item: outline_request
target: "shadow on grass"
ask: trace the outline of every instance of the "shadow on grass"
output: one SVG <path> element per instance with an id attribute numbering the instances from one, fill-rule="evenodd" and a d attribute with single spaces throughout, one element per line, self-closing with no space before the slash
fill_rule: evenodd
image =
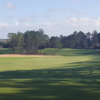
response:
<path id="1" fill-rule="evenodd" d="M 99 91 L 100 93 L 99 87 L 100 89 L 100 81 L 94 80 L 96 81 L 86 80 L 47 80 L 49 79 L 45 80 L 35 80 L 31 79 L 33 80 L 25 80 L 21 82 L 21 81 L 16 82 L 18 81 L 13 80 L 7 81 L 6 79 L 6 83 L 2 82 L 3 80 L 0 81 L 0 87 L 5 88 L 5 87 L 9 88 L 16 89 L 16 88 L 20 90 L 16 93 L 0 93 L 0 100 L 12 100 L 10 99 L 15 100 L 99 100 L 100 98 Z M 13 83 L 11 84 L 8 83 Z"/>
<path id="2" fill-rule="evenodd" d="M 82 56 L 87 55 L 96 55 L 96 56 L 100 55 L 100 50 L 90 49 L 65 49 L 67 48 L 63 49 L 65 48 L 61 49 L 58 53 L 58 55 L 69 56 L 80 56 L 84 55 Z M 52 48 L 51 51 L 52 49 L 52 53 L 50 53 L 50 48 L 46 49 L 43 49 L 43 52 L 45 52 L 52 55 L 52 54 L 57 55 L 57 53 L 56 49 Z"/>
<path id="3" fill-rule="evenodd" d="M 24 70 L 8 71 L 0 72 L 0 79 L 47 79 L 45 78 L 50 79 L 48 78 L 52 79 L 50 78 L 55 79 L 66 79 L 70 78 L 74 79 L 72 78 L 83 79 L 100 79 L 100 62 L 99 59 L 98 61 L 99 57 L 97 58 L 93 58 L 96 60 L 92 61 L 79 62 L 69 63 L 68 63 L 62 66 L 57 68 L 56 66 L 56 68 L 48 69 L 31 70 Z"/>
<path id="4" fill-rule="evenodd" d="M 100 63 L 99 61 L 95 59 L 95 61 L 79 62 L 72 63 L 66 64 L 60 67 L 52 69 L 31 70 L 27 70 L 13 71 L 0 72 L 0 100 L 40 100 L 100 100 L 100 78 Z"/>
<path id="5" fill-rule="evenodd" d="M 100 55 L 100 51 L 99 50 L 91 49 L 87 50 L 89 49 L 83 49 L 78 52 L 76 49 L 77 53 L 75 54 L 80 55 L 97 55 L 95 56 Z"/>
<path id="6" fill-rule="evenodd" d="M 83 56 L 87 55 L 91 55 L 95 56 L 93 55 L 97 56 L 100 55 L 100 50 L 90 49 L 63 49 L 58 53 L 64 56 L 80 56 L 84 55 Z"/>

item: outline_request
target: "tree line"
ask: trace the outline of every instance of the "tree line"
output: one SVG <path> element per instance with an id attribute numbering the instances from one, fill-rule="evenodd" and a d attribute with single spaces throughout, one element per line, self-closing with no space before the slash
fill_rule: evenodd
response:
<path id="1" fill-rule="evenodd" d="M 88 32 L 85 34 L 85 33 L 81 31 L 77 32 L 78 31 L 72 32 L 74 33 L 68 36 L 62 36 L 61 34 L 60 38 L 64 48 L 68 48 L 83 49 L 98 48 L 100 48 L 100 33 L 98 33 L 95 29 L 92 33 Z"/>
<path id="2" fill-rule="evenodd" d="M 72 32 L 74 33 L 67 36 L 60 35 L 58 38 L 58 36 L 54 36 L 50 37 L 46 34 L 45 35 L 43 29 L 39 29 L 38 31 L 27 31 L 24 33 L 20 32 L 14 33 L 8 33 L 8 42 L 0 42 L 0 45 L 5 46 L 3 47 L 9 48 L 9 52 L 11 50 L 14 52 L 12 53 L 16 53 L 16 51 L 19 53 L 21 53 L 34 54 L 41 53 L 41 49 L 46 48 L 56 48 L 57 52 L 58 55 L 58 51 L 62 48 L 67 48 L 82 49 L 99 48 L 100 48 L 100 33 L 99 33 L 95 30 L 91 33 L 89 32 L 85 33 L 81 31 L 77 32 L 78 31 Z"/>

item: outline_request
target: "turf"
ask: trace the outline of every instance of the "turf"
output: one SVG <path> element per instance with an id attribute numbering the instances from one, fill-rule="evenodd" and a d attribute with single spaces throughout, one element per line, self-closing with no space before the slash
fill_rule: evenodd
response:
<path id="1" fill-rule="evenodd" d="M 43 57 L 39 58 L 33 57 L 16 57 L 0 58 L 0 100 L 100 100 L 100 53 L 99 51 L 91 50 L 87 50 L 61 49 L 63 50 L 59 51 L 59 55 L 65 55 L 62 57 Z M 44 52 L 49 53 L 49 49 L 44 49 L 46 50 L 41 50 Z"/>

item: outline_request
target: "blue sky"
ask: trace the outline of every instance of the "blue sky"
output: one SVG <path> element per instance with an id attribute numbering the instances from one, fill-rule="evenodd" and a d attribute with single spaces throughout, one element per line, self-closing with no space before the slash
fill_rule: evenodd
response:
<path id="1" fill-rule="evenodd" d="M 50 36 L 58 36 L 62 34 L 62 35 L 66 36 L 73 33 L 75 31 L 82 31 L 86 33 L 87 31 L 93 32 L 93 30 L 98 30 L 96 31 L 100 32 L 100 0 L 1 0 L 0 3 L 0 38 L 7 38 L 7 34 L 10 32 L 14 32 L 17 33 L 18 31 L 23 32 L 27 31 L 28 30 L 36 30 L 43 29 L 46 35 L 47 34 Z"/>

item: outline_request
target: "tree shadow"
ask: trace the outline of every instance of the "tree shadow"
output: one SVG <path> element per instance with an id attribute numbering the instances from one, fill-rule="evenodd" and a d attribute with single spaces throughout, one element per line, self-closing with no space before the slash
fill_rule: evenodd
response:
<path id="1" fill-rule="evenodd" d="M 94 49 L 88 49 L 90 50 L 86 49 L 83 49 L 78 52 L 76 53 L 79 55 L 97 55 L 95 56 L 100 55 L 100 51 L 98 51 Z"/>
<path id="2" fill-rule="evenodd" d="M 80 56 L 91 55 L 96 56 L 100 55 L 100 50 L 90 49 L 63 49 L 59 54 L 63 55 L 64 56 Z"/>
<path id="3" fill-rule="evenodd" d="M 33 80 L 27 80 L 26 82 L 26 80 L 22 82 L 16 82 L 18 83 L 15 85 L 11 85 L 13 84 L 7 85 L 9 83 L 3 84 L 3 86 L 0 82 L 0 86 L 5 87 L 9 87 L 13 89 L 14 88 L 19 88 L 19 93 L 0 93 L 0 100 L 12 100 L 10 99 L 15 100 L 68 100 L 66 99 L 75 100 L 99 100 L 100 98 L 99 94 L 100 90 L 99 92 L 100 84 L 99 86 L 100 82 L 100 81 L 94 80 L 96 81 L 86 80 L 47 80 L 49 79 L 45 80 L 37 80 L 31 79 Z M 14 80 L 10 80 L 10 82 L 15 83 L 16 83 Z"/>
<path id="4" fill-rule="evenodd" d="M 45 78 L 50 79 L 66 79 L 70 78 L 74 79 L 72 78 L 83 79 L 100 79 L 100 62 L 98 61 L 86 61 L 84 62 L 77 62 L 66 64 L 57 68 L 56 66 L 56 68 L 48 69 L 31 70 L 24 70 L 8 71 L 0 72 L 0 79 L 47 79 Z"/>
<path id="5" fill-rule="evenodd" d="M 0 72 L 0 100 L 40 100 L 100 100 L 100 94 L 99 96 L 100 90 L 100 63 L 98 59 L 96 62 L 96 58 L 95 60 L 82 62 L 77 62 L 66 64 L 60 67 L 51 69 L 30 70 L 26 70 L 8 71 Z"/>

